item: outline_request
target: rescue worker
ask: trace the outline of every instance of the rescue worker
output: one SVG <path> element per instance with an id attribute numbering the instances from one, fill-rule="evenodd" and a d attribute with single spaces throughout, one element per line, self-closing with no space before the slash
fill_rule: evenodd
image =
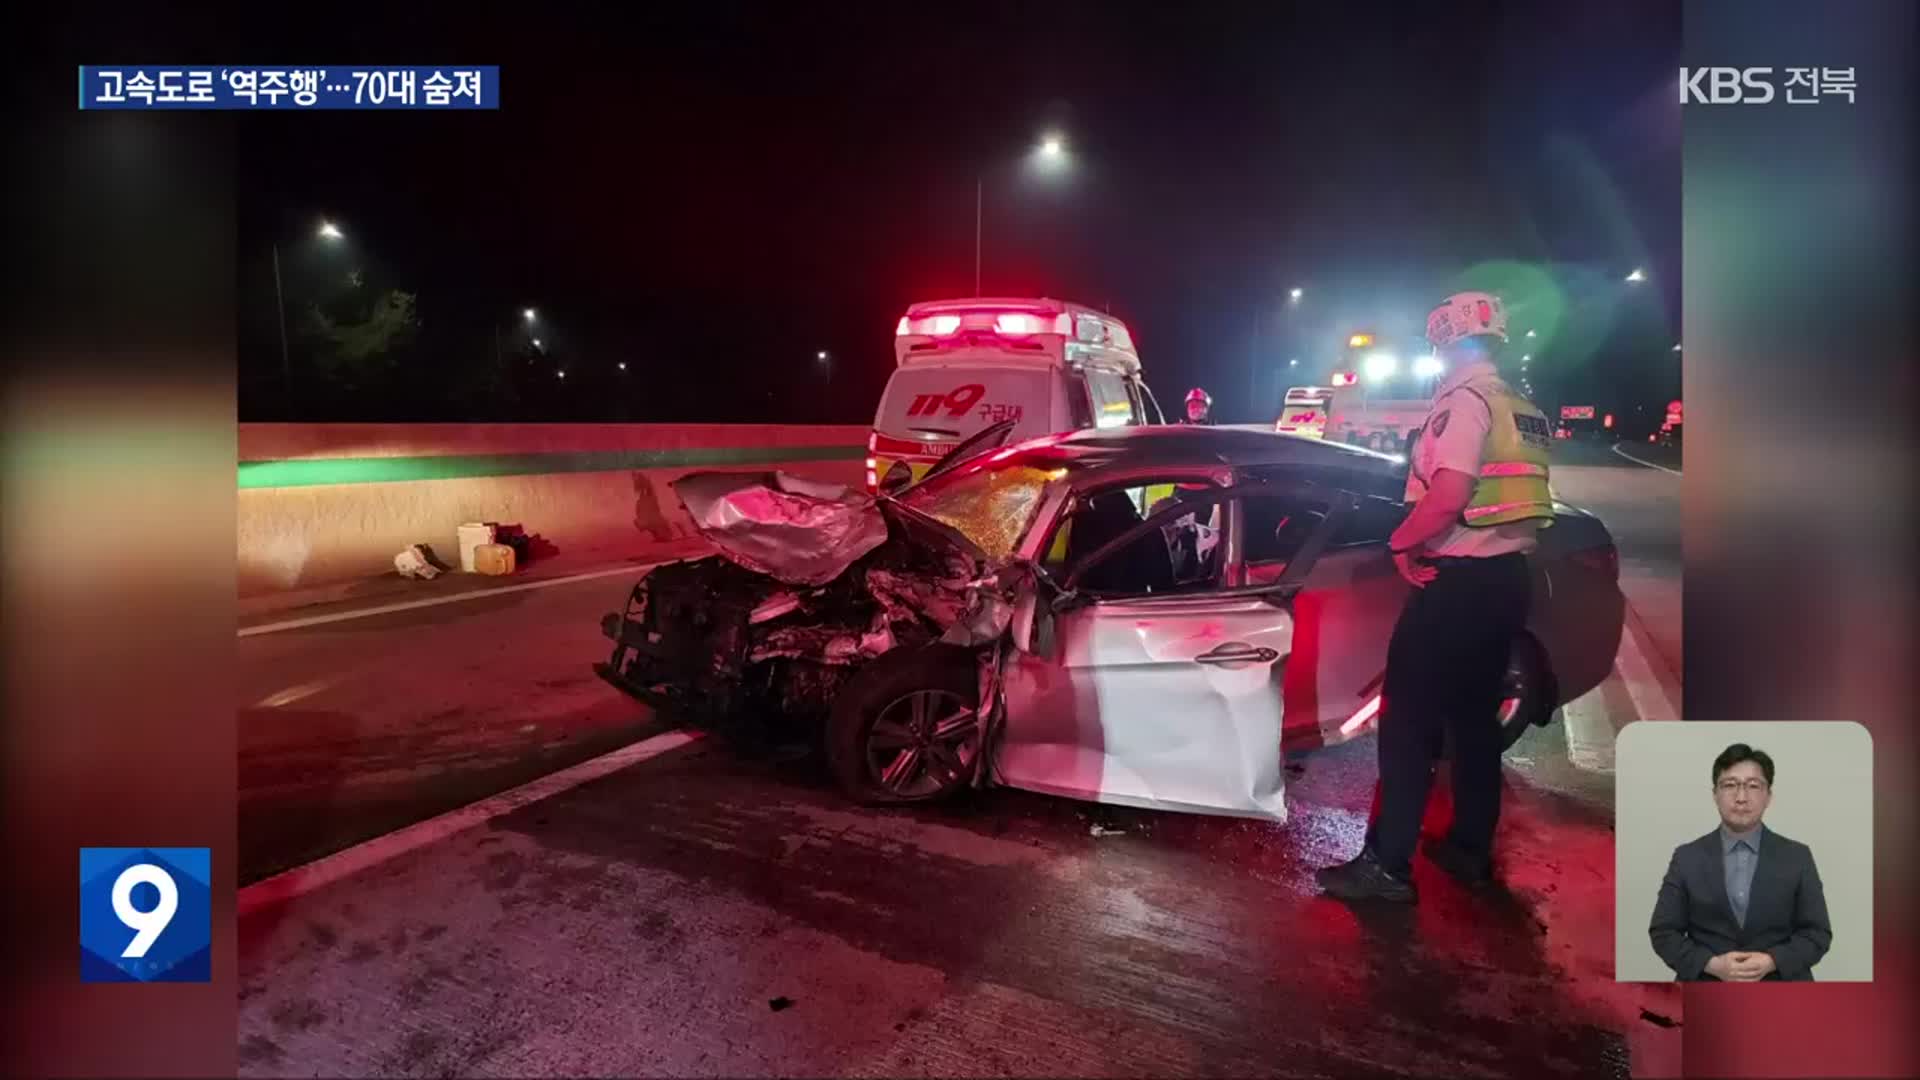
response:
<path id="1" fill-rule="evenodd" d="M 1180 422 L 1190 425 L 1212 425 L 1210 413 L 1212 401 L 1211 396 L 1203 388 L 1195 387 L 1187 395 L 1185 401 L 1185 418 Z"/>
<path id="2" fill-rule="evenodd" d="M 1389 540 L 1397 570 L 1413 587 L 1390 640 L 1378 730 L 1379 812 L 1356 859 L 1315 873 L 1322 888 L 1340 898 L 1415 901 L 1411 864 L 1438 757 L 1451 735 L 1454 821 L 1447 837 L 1426 844 L 1427 858 L 1456 878 L 1474 886 L 1492 881 L 1492 848 L 1501 800 L 1501 736 L 1496 718 L 1512 644 L 1524 628 L 1532 592 L 1526 556 L 1553 515 L 1549 483 L 1550 424 L 1544 414 L 1501 379 L 1496 363 L 1508 336 L 1502 302 L 1486 292 L 1463 292 L 1450 297 L 1429 315 L 1427 335 L 1447 370 L 1410 455 L 1407 500 L 1414 508 Z"/>

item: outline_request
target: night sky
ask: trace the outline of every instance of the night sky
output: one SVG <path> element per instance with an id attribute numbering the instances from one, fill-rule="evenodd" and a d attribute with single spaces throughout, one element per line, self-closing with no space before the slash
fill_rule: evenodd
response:
<path id="1" fill-rule="evenodd" d="M 1294 355 L 1318 375 L 1351 329 L 1416 332 L 1429 308 L 1482 263 L 1516 263 L 1542 270 L 1569 305 L 1563 331 L 1534 363 L 1537 398 L 1622 409 L 1662 403 L 1678 391 L 1679 176 L 1679 13 L 1671 3 L 1350 5 L 974 4 L 938 12 L 859 3 L 642 15 L 618 30 L 608 16 L 523 7 L 511 13 L 380 13 L 326 53 L 281 47 L 262 59 L 291 63 L 499 63 L 504 107 L 495 113 L 321 113 L 238 117 L 242 419 L 482 419 L 447 392 L 492 358 L 492 329 L 537 308 L 549 366 L 567 368 L 518 405 L 521 419 L 865 423 L 892 364 L 891 328 L 909 301 L 972 293 L 975 179 L 984 182 L 984 293 L 1058 296 L 1108 308 L 1134 325 L 1150 384 L 1165 404 L 1196 382 L 1213 390 L 1223 420 L 1271 420 Z M 290 309 L 351 270 L 416 293 L 424 330 L 400 384 L 360 401 L 282 398 L 269 251 L 279 243 Z M 1023 162 L 1045 131 L 1064 134 L 1073 164 L 1061 176 L 1035 177 Z M 348 233 L 346 248 L 316 244 L 313 228 L 325 216 Z M 1637 264 L 1651 280 L 1629 290 L 1619 279 Z"/>

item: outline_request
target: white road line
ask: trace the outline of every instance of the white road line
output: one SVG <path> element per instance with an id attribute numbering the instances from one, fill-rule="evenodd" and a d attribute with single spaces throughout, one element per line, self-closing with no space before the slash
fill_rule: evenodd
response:
<path id="1" fill-rule="evenodd" d="M 340 681 L 345 676 L 335 676 L 297 685 L 268 696 L 255 704 L 253 708 L 278 708 L 295 703 L 322 691 Z"/>
<path id="2" fill-rule="evenodd" d="M 1670 468 L 1643 460 L 1627 453 L 1621 449 L 1621 444 L 1615 443 L 1612 448 L 1613 452 L 1617 455 L 1636 464 L 1661 471 L 1676 476 L 1682 476 L 1681 471 Z"/>
<path id="3" fill-rule="evenodd" d="M 644 564 L 589 572 L 496 588 L 485 588 L 453 595 L 312 616 L 240 628 L 237 637 L 248 637 L 429 607 L 627 574 L 638 575 L 658 564 Z"/>
<path id="4" fill-rule="evenodd" d="M 1606 705 L 1602 688 L 1598 687 L 1562 707 L 1562 716 L 1569 760 L 1577 768 L 1598 773 L 1612 773 L 1614 769 L 1616 729 Z"/>
<path id="5" fill-rule="evenodd" d="M 474 803 L 356 845 L 242 888 L 237 895 L 238 915 L 243 916 L 261 908 L 305 894 L 397 856 L 435 842 L 532 803 L 695 742 L 704 736 L 702 732 L 682 729 L 663 733 Z"/>
<path id="6" fill-rule="evenodd" d="M 1681 710 L 1678 703 L 1671 700 L 1664 686 L 1655 674 L 1640 646 L 1631 623 L 1624 627 L 1616 663 L 1628 694 L 1633 703 L 1638 719 L 1656 721 L 1676 721 L 1681 719 Z"/>

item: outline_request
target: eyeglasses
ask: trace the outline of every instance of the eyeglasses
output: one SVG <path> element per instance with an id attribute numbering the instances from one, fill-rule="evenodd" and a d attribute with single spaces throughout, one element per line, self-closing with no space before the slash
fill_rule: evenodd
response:
<path id="1" fill-rule="evenodd" d="M 1746 781 L 1734 780 L 1722 780 L 1715 786 L 1720 794 L 1729 795 L 1736 793 L 1744 788 L 1749 793 L 1757 794 L 1765 791 L 1768 786 L 1767 781 L 1755 779 Z"/>

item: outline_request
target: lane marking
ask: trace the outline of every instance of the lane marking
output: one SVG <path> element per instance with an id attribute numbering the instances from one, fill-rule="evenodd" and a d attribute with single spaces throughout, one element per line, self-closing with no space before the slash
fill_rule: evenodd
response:
<path id="1" fill-rule="evenodd" d="M 255 703 L 254 708 L 277 708 L 292 704 L 318 693 L 341 681 L 344 676 L 336 676 L 320 679 L 291 687 L 271 695 Z"/>
<path id="2" fill-rule="evenodd" d="M 1616 664 L 1639 719 L 1657 721 L 1679 721 L 1682 715 L 1678 704 L 1671 699 L 1663 683 L 1656 675 L 1640 645 L 1633 624 L 1630 620 L 1623 628 Z"/>
<path id="3" fill-rule="evenodd" d="M 1562 707 L 1562 720 L 1570 763 L 1577 768 L 1587 771 L 1610 774 L 1614 771 L 1616 731 L 1605 702 L 1604 683 Z"/>
<path id="4" fill-rule="evenodd" d="M 1621 444 L 1617 443 L 1612 446 L 1613 453 L 1636 464 L 1661 471 L 1674 476 L 1682 476 L 1681 471 L 1649 462 L 1633 456 L 1621 449 Z"/>
<path id="5" fill-rule="evenodd" d="M 303 895 L 383 862 L 474 827 L 509 812 L 698 741 L 705 732 L 679 729 L 655 736 L 468 805 L 369 840 L 239 889 L 237 907 L 239 916 Z"/>
<path id="6" fill-rule="evenodd" d="M 306 617 L 240 628 L 236 635 L 242 638 L 370 617 L 374 616 L 526 591 L 627 574 L 641 574 L 662 563 L 650 563 L 589 572 L 496 588 L 487 588 L 446 596 L 387 604 L 373 607 Z"/>

